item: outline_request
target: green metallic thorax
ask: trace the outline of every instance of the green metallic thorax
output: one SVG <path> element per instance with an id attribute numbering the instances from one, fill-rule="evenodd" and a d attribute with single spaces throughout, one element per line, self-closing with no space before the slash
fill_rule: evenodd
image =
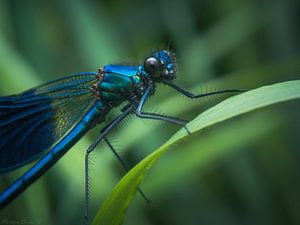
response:
<path id="1" fill-rule="evenodd" d="M 119 104 L 123 101 L 137 94 L 142 86 L 143 86 L 143 82 L 140 76 L 140 72 L 139 67 L 135 67 L 115 65 L 108 65 L 99 70 L 100 72 L 101 80 L 99 84 L 98 91 L 102 101 L 109 103 L 114 106 Z"/>

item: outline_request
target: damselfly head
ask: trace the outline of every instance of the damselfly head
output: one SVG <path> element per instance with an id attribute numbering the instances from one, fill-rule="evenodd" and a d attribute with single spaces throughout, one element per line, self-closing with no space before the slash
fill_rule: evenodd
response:
<path id="1" fill-rule="evenodd" d="M 157 81 L 169 80 L 173 80 L 174 79 L 176 75 L 175 66 L 175 55 L 170 52 L 165 50 L 161 50 L 154 53 L 149 57 L 145 59 L 144 64 L 144 68 L 145 72 L 151 76 L 151 77 Z"/>

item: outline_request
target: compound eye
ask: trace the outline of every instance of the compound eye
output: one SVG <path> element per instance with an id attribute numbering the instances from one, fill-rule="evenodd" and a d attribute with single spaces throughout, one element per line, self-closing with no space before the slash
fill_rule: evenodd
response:
<path id="1" fill-rule="evenodd" d="M 159 61 L 155 58 L 154 57 L 150 57 L 146 59 L 144 63 L 144 68 L 147 73 L 154 77 L 159 77 L 161 72 L 161 65 Z"/>

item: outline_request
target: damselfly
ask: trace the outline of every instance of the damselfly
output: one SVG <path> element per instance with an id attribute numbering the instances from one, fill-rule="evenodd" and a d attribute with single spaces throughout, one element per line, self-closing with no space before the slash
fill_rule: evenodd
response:
<path id="1" fill-rule="evenodd" d="M 40 160 L 3 192 L 0 196 L 0 208 L 4 207 L 20 194 L 47 171 L 58 160 L 84 135 L 92 128 L 98 124 L 103 122 L 111 109 L 125 102 L 127 103 L 122 109 L 119 115 L 105 126 L 97 139 L 88 149 L 85 156 L 85 180 L 86 184 L 85 219 L 89 218 L 87 212 L 88 204 L 88 180 L 89 156 L 99 142 L 105 141 L 124 167 L 127 168 L 124 162 L 116 153 L 106 136 L 114 127 L 132 113 L 141 118 L 166 121 L 184 127 L 187 121 L 179 118 L 142 111 L 148 98 L 156 92 L 156 84 L 161 83 L 170 87 L 189 98 L 198 98 L 211 95 L 244 91 L 242 90 L 224 90 L 196 95 L 183 89 L 172 82 L 176 78 L 175 57 L 170 51 L 161 50 L 155 52 L 145 59 L 142 65 L 134 66 L 115 65 L 111 64 L 100 68 L 97 72 L 85 72 L 62 78 L 45 84 L 16 95 L 0 97 L 0 172 L 5 172 L 22 166 L 39 158 Z"/>

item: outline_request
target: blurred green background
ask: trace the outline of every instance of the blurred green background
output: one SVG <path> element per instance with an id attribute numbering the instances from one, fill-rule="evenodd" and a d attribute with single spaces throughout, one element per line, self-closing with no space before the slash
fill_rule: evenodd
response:
<path id="1" fill-rule="evenodd" d="M 84 71 L 96 71 L 99 66 L 111 63 L 142 63 L 144 57 L 153 50 L 171 45 L 176 51 L 178 62 L 178 77 L 176 83 L 196 93 L 225 88 L 254 88 L 286 80 L 299 79 L 300 69 L 300 2 L 296 0 L 253 1 L 237 0 L 211 1 L 206 0 L 100 1 L 59 0 L 49 1 L 30 1 L 2 0 L 0 4 L 0 95 L 7 95 L 20 92 L 39 84 L 67 75 Z M 142 189 L 153 202 L 148 206 L 139 195 L 128 210 L 124 225 L 167 225 L 262 224 L 300 224 L 300 139 L 299 101 L 292 101 L 256 111 L 213 127 L 193 136 L 176 146 L 156 164 L 143 182 Z M 92 131 L 75 146 L 47 173 L 0 213 L 0 224 L 54 224 L 83 224 L 84 192 L 84 152 L 99 133 L 100 126 Z M 133 116 L 109 136 L 114 146 L 129 164 L 133 165 L 166 141 L 179 128 L 165 123 L 141 121 Z M 95 163 L 91 171 L 91 216 L 95 213 L 124 172 L 117 161 L 104 145 L 100 145 L 94 155 Z M 158 85 L 156 94 L 147 106 L 149 111 L 161 112 L 191 120 L 198 114 L 228 96 L 208 98 L 197 100 L 188 100 L 166 87 Z M 27 169 L 30 165 L 0 176 L 0 191 L 4 189 Z M 108 116 L 110 120 L 119 113 L 119 107 Z"/>

